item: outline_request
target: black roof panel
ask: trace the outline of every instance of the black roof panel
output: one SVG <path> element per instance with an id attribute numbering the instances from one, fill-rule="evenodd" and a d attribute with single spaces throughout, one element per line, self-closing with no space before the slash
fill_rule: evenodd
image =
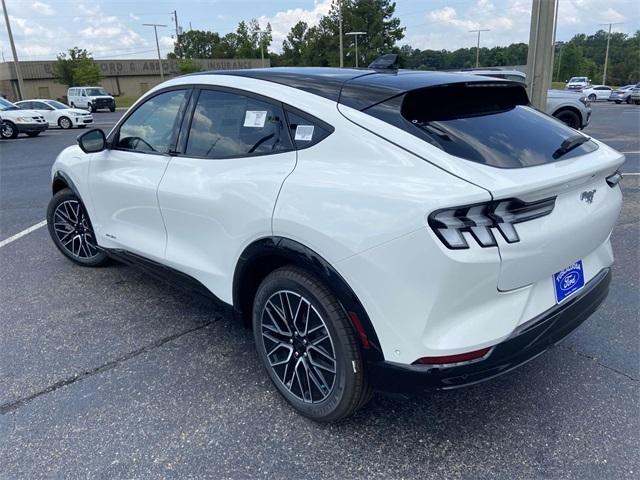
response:
<path id="1" fill-rule="evenodd" d="M 405 70 L 383 73 L 368 69 L 347 69 L 320 67 L 277 67 L 271 68 L 200 72 L 192 75 L 211 74 L 241 76 L 269 81 L 293 87 L 340 103 L 361 110 L 408 91 L 438 85 L 457 83 L 490 81 L 499 82 L 503 80 L 470 74 Z"/>

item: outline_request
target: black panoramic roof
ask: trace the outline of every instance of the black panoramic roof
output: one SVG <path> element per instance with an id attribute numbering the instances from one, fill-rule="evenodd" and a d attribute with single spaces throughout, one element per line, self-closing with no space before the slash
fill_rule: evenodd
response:
<path id="1" fill-rule="evenodd" d="M 324 97 L 359 110 L 363 110 L 385 100 L 412 90 L 439 85 L 459 83 L 476 83 L 485 81 L 513 83 L 509 81 L 469 74 L 458 73 L 405 70 L 379 72 L 371 69 L 346 69 L 322 67 L 277 67 L 275 68 L 213 71 L 196 73 L 192 75 L 214 74 L 219 75 L 229 75 L 253 78 L 282 84 Z"/>

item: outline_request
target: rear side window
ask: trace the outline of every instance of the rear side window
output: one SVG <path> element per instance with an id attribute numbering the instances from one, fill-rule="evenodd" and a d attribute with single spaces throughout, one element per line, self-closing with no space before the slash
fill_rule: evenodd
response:
<path id="1" fill-rule="evenodd" d="M 278 104 L 260 100 L 252 97 L 226 91 L 202 90 L 197 101 L 190 126 L 185 155 L 190 156 L 212 158 L 216 159 L 271 154 L 291 150 L 292 146 L 285 128 L 286 124 L 282 110 Z"/>
<path id="2" fill-rule="evenodd" d="M 545 164 L 586 154 L 598 148 L 593 141 L 586 141 L 584 136 L 557 120 L 529 106 L 529 101 L 523 86 L 511 83 L 498 84 L 472 83 L 437 86 L 413 91 L 367 110 L 366 112 L 406 130 L 450 154 L 467 160 L 500 168 L 520 168 Z"/>
<path id="3" fill-rule="evenodd" d="M 144 102 L 124 121 L 119 130 L 117 148 L 127 150 L 148 153 L 167 154 L 174 140 L 175 126 L 180 110 L 183 106 L 186 96 L 186 90 L 176 90 L 162 93 L 154 96 Z"/>
<path id="4" fill-rule="evenodd" d="M 297 150 L 307 148 L 316 144 L 332 133 L 333 129 L 329 126 L 312 117 L 299 112 L 287 108 L 286 113 L 291 137 L 295 144 Z"/>

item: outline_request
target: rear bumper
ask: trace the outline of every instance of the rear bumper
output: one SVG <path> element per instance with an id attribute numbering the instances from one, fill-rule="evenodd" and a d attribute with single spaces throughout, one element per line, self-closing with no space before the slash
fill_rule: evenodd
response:
<path id="1" fill-rule="evenodd" d="M 605 268 L 587 283 L 581 293 L 548 310 L 521 326 L 506 340 L 495 346 L 484 359 L 450 367 L 400 364 L 386 361 L 375 362 L 368 364 L 369 378 L 374 389 L 404 394 L 414 394 L 432 390 L 457 388 L 484 381 L 505 373 L 528 362 L 562 340 L 582 323 L 594 312 L 607 296 L 611 279 L 611 269 Z"/>

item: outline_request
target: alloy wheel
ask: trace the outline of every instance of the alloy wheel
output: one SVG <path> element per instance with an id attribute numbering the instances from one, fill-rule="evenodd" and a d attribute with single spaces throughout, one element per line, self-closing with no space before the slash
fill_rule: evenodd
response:
<path id="1" fill-rule="evenodd" d="M 282 384 L 292 395 L 306 403 L 320 403 L 329 396 L 335 384 L 337 363 L 335 350 L 331 335 L 321 315 L 307 299 L 298 293 L 286 290 L 279 290 L 267 300 L 261 315 L 261 334 L 264 347 L 269 364 Z"/>
<path id="2" fill-rule="evenodd" d="M 59 126 L 64 129 L 68 129 L 72 127 L 72 123 L 71 122 L 68 118 L 64 117 L 62 117 L 59 122 Z"/>
<path id="3" fill-rule="evenodd" d="M 15 127 L 9 123 L 5 123 L 2 128 L 1 133 L 2 137 L 7 139 L 14 138 L 15 134 Z"/>
<path id="4" fill-rule="evenodd" d="M 79 201 L 75 200 L 65 200 L 58 205 L 55 210 L 53 216 L 55 234 L 62 247 L 74 256 L 83 259 L 89 259 L 98 255 L 99 251 L 96 246 L 95 238 L 86 213 Z"/>

